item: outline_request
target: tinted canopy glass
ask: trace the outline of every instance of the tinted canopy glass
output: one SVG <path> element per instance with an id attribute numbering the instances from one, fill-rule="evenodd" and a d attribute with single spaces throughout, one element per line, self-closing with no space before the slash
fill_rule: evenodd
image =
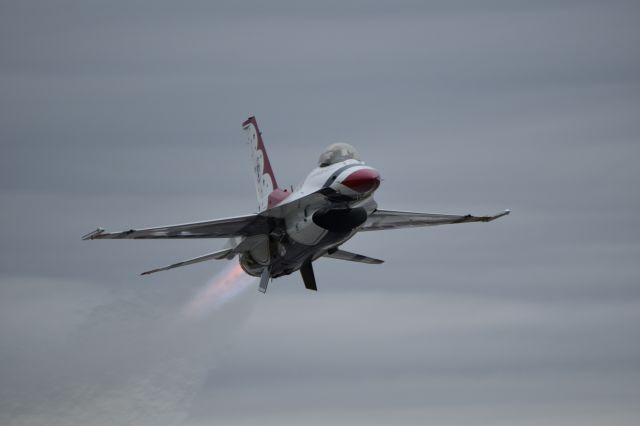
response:
<path id="1" fill-rule="evenodd" d="M 329 146 L 321 155 L 318 163 L 319 167 L 324 167 L 341 162 L 350 159 L 360 160 L 358 154 L 354 147 L 346 143 L 336 143 Z"/>

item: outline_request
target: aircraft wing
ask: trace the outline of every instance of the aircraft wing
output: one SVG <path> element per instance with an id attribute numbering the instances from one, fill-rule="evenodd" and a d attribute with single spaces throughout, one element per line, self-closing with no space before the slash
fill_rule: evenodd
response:
<path id="1" fill-rule="evenodd" d="M 300 198 L 292 202 L 283 204 L 256 214 L 199 222 L 152 228 L 136 229 L 113 233 L 106 232 L 103 228 L 98 228 L 94 231 L 83 236 L 82 240 L 103 239 L 153 239 L 176 238 L 227 238 L 239 236 L 247 236 L 263 234 L 268 234 L 271 230 L 274 221 L 282 219 L 296 209 L 311 208 L 324 202 L 326 196 L 318 191 Z"/>
<path id="2" fill-rule="evenodd" d="M 496 215 L 488 216 L 454 215 L 423 213 L 386 210 L 376 210 L 367 220 L 359 231 L 368 231 L 414 227 L 432 226 L 450 224 L 473 222 L 489 222 L 501 217 L 510 214 L 509 209 Z"/>
<path id="3" fill-rule="evenodd" d="M 256 234 L 259 233 L 268 233 L 268 223 L 267 219 L 256 214 L 199 222 L 182 224 L 162 227 L 139 229 L 132 229 L 125 231 L 113 233 L 109 233 L 100 228 L 82 237 L 83 240 L 100 239 L 149 239 L 182 238 L 221 238 Z"/>

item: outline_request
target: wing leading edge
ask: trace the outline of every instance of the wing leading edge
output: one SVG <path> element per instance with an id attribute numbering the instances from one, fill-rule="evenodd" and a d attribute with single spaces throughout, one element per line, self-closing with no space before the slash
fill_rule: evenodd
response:
<path id="1" fill-rule="evenodd" d="M 83 240 L 102 239 L 151 239 L 174 238 L 225 238 L 263 233 L 268 229 L 268 219 L 257 214 L 250 215 L 240 216 L 214 220 L 199 222 L 144 229 L 133 229 L 125 231 L 113 233 L 109 233 L 100 228 L 82 237 Z"/>
<path id="2" fill-rule="evenodd" d="M 474 222 L 489 222 L 509 214 L 511 210 L 506 210 L 498 214 L 490 216 L 454 215 L 423 213 L 387 210 L 376 210 L 367 220 L 359 231 L 368 231 L 414 227 L 433 226 L 451 224 Z"/>

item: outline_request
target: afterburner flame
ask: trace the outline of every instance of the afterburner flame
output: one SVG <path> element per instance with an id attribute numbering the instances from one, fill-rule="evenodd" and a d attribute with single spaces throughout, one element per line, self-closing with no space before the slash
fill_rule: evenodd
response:
<path id="1" fill-rule="evenodd" d="M 193 318 L 202 317 L 214 310 L 220 307 L 244 291 L 257 282 L 257 278 L 247 275 L 242 269 L 240 265 L 237 261 L 232 261 L 210 280 L 208 284 L 194 296 L 192 300 L 187 304 L 184 310 L 185 315 Z"/>

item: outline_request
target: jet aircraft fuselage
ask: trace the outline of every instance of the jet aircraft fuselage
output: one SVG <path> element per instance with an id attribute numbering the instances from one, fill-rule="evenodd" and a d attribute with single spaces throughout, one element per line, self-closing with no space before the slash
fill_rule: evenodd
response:
<path id="1" fill-rule="evenodd" d="M 272 278 L 289 274 L 300 269 L 305 261 L 313 261 L 344 243 L 356 234 L 358 229 L 377 208 L 373 195 L 380 183 L 380 176 L 378 171 L 355 159 L 346 160 L 314 169 L 299 188 L 290 193 L 280 190 L 281 201 L 271 207 L 280 206 L 280 214 L 274 215 L 272 229 L 269 239 L 265 239 L 263 245 L 257 245 L 254 249 L 240 255 L 240 264 L 249 275 L 260 276 L 265 266 L 270 265 Z M 311 200 L 304 198 L 311 194 L 317 194 L 321 196 Z M 275 254 L 272 258 L 269 253 Z"/>

